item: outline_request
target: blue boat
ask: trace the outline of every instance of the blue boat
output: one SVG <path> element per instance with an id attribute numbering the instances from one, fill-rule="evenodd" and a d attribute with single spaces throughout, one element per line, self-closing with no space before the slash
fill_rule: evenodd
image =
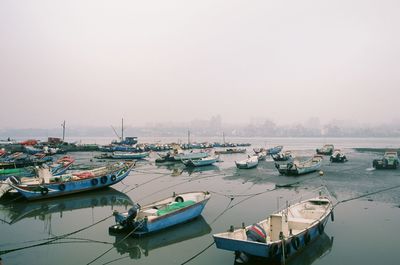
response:
<path id="1" fill-rule="evenodd" d="M 7 179 L 6 183 L 19 192 L 23 197 L 29 200 L 34 200 L 62 196 L 74 193 L 103 188 L 117 183 L 124 179 L 131 171 L 135 164 L 132 162 L 126 162 L 122 163 L 118 163 L 86 171 L 77 172 L 70 174 L 66 174 L 58 176 L 52 176 L 48 169 L 42 168 L 39 169 L 39 178 L 36 178 L 30 181 L 19 181 L 14 176 Z"/>
<path id="2" fill-rule="evenodd" d="M 280 261 L 290 257 L 304 250 L 313 241 L 323 234 L 329 215 L 333 221 L 333 207 L 332 202 L 329 196 L 320 195 L 315 197 L 295 203 L 276 213 L 272 214 L 266 219 L 249 226 L 243 226 L 235 229 L 232 225 L 228 232 L 219 233 L 213 235 L 217 248 L 232 251 L 234 251 L 239 259 L 245 260 L 249 257 L 258 257 Z"/>
<path id="3" fill-rule="evenodd" d="M 133 235 L 139 236 L 156 232 L 175 225 L 189 221 L 201 215 L 201 213 L 211 196 L 208 192 L 190 192 L 186 193 L 174 194 L 171 197 L 158 201 L 142 207 L 138 204 L 134 205 L 128 212 L 120 213 L 116 211 L 114 212 L 116 224 L 109 228 L 109 232 L 113 233 L 120 232 L 128 232 Z"/>
<path id="4" fill-rule="evenodd" d="M 284 146 L 279 145 L 281 146 L 277 146 L 266 150 L 267 151 L 267 155 L 273 155 L 277 154 L 282 151 L 283 147 Z"/>

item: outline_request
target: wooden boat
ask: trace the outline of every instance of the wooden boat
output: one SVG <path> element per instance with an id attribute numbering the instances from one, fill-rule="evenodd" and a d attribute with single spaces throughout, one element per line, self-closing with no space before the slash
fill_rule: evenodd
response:
<path id="1" fill-rule="evenodd" d="M 17 190 L 23 197 L 29 200 L 43 199 L 53 197 L 61 196 L 79 192 L 97 189 L 109 186 L 119 182 L 125 178 L 128 175 L 135 164 L 132 162 L 126 162 L 122 163 L 118 163 L 98 168 L 92 170 L 76 172 L 72 174 L 66 174 L 58 176 L 52 176 L 48 169 L 40 168 L 39 171 L 39 178 L 36 178 L 30 181 L 19 181 L 14 177 L 8 178 L 6 182 L 13 188 Z"/>
<path id="2" fill-rule="evenodd" d="M 207 157 L 198 159 L 194 159 L 182 160 L 182 163 L 186 165 L 184 166 L 191 167 L 196 167 L 207 166 L 211 165 L 215 163 L 219 160 L 219 157 L 217 156 L 209 156 Z"/>
<path id="3" fill-rule="evenodd" d="M 395 169 L 397 168 L 399 164 L 399 160 L 397 151 L 387 151 L 382 158 L 373 160 L 373 167 L 376 169 Z"/>
<path id="4" fill-rule="evenodd" d="M 149 156 L 149 153 L 147 152 L 114 152 L 110 154 L 108 154 L 106 153 L 96 157 L 94 158 L 103 159 L 122 159 L 126 160 L 139 159 L 143 159 Z"/>
<path id="5" fill-rule="evenodd" d="M 211 196 L 208 192 L 190 192 L 186 193 L 174 194 L 171 197 L 158 201 L 142 207 L 136 203 L 129 211 L 124 213 L 114 212 L 116 224 L 109 228 L 109 232 L 113 233 L 118 232 L 130 232 L 134 235 L 143 235 L 159 231 L 172 226 L 189 221 L 201 215 L 201 213 Z"/>
<path id="6" fill-rule="evenodd" d="M 228 148 L 224 150 L 219 150 L 215 151 L 215 154 L 228 154 L 245 153 L 246 151 L 246 149 L 244 148 Z"/>
<path id="7" fill-rule="evenodd" d="M 265 150 L 267 151 L 267 155 L 273 155 L 277 154 L 282 151 L 283 147 L 284 146 L 279 145 L 281 146 L 276 146 L 272 148 Z"/>
<path id="8" fill-rule="evenodd" d="M 324 155 L 332 155 L 332 154 L 334 150 L 334 145 L 330 144 L 327 144 L 325 145 L 321 148 L 317 148 L 316 150 L 317 154 Z"/>
<path id="9" fill-rule="evenodd" d="M 170 162 L 181 162 L 186 160 L 190 160 L 201 159 L 206 157 L 209 156 L 209 153 L 204 151 L 198 152 L 185 152 L 180 149 L 178 150 L 175 149 L 174 151 L 163 154 L 157 153 L 161 157 L 157 159 L 156 160 L 157 163 Z"/>
<path id="10" fill-rule="evenodd" d="M 262 161 L 266 160 L 267 154 L 267 152 L 266 151 L 262 151 L 255 154 L 256 157 L 257 155 L 258 161 Z"/>
<path id="11" fill-rule="evenodd" d="M 254 168 L 258 166 L 258 156 L 249 156 L 249 158 L 245 160 L 239 161 L 235 161 L 236 167 L 240 169 L 249 169 Z"/>
<path id="12" fill-rule="evenodd" d="M 52 157 L 47 157 L 43 154 L 41 153 L 34 155 L 30 156 L 22 153 L 15 153 L 11 155 L 6 157 L 5 157 L 0 160 L 0 169 L 4 168 L 2 169 L 18 168 L 30 166 L 38 166 L 52 161 Z"/>
<path id="13" fill-rule="evenodd" d="M 0 169 L 0 180 L 4 180 L 11 176 L 24 177 L 32 177 L 37 176 L 37 170 L 35 167 L 31 166 L 29 167 L 18 168 L 6 169 Z M 53 163 L 49 165 L 50 173 L 54 176 L 63 174 L 71 167 L 75 160 L 71 157 L 67 156 L 64 156 Z"/>
<path id="14" fill-rule="evenodd" d="M 344 155 L 344 153 L 339 149 L 335 149 L 333 153 L 330 158 L 330 161 L 334 163 L 342 163 L 348 161 L 346 155 Z"/>
<path id="15" fill-rule="evenodd" d="M 274 161 L 287 161 L 291 159 L 293 159 L 293 157 L 291 151 L 284 151 L 286 152 L 281 152 L 277 154 L 275 154 L 271 156 Z"/>
<path id="16" fill-rule="evenodd" d="M 321 235 L 324 233 L 324 229 L 330 215 L 333 221 L 333 206 L 329 196 L 321 195 L 297 202 L 292 205 L 287 204 L 286 208 L 272 214 L 266 219 L 249 226 L 244 226 L 236 229 L 232 226 L 228 232 L 219 233 L 213 235 L 217 248 L 236 252 L 237 258 L 242 256 L 249 257 L 255 256 L 275 260 L 280 260 L 288 258 L 302 251 Z"/>
<path id="17" fill-rule="evenodd" d="M 280 174 L 285 175 L 300 175 L 310 173 L 319 170 L 321 167 L 322 162 L 323 158 L 319 155 L 315 155 L 315 156 L 308 160 L 304 161 L 301 162 L 296 160 L 297 161 L 290 162 L 286 164 L 281 164 L 275 163 L 275 166 L 278 170 Z"/>

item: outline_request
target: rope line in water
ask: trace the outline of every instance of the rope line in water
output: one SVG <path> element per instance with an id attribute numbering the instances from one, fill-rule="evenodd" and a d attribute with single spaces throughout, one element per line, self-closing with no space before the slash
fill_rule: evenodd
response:
<path id="1" fill-rule="evenodd" d="M 48 240 L 48 241 L 32 245 L 28 246 L 11 249 L 5 250 L 0 250 L 0 255 L 6 254 L 7 253 L 21 250 L 35 247 L 40 246 L 46 245 L 58 240 L 63 239 L 71 235 L 78 233 L 94 226 L 108 219 L 114 215 L 111 215 L 98 221 L 97 222 L 77 230 L 63 235 L 53 237 L 53 238 L 37 240 L 39 241 Z"/>
<path id="2" fill-rule="evenodd" d="M 216 243 L 214 242 L 213 242 L 207 246 L 202 250 L 195 255 L 190 258 L 184 262 L 180 264 L 183 265 L 189 263 L 191 261 L 196 258 L 207 250 Z"/>

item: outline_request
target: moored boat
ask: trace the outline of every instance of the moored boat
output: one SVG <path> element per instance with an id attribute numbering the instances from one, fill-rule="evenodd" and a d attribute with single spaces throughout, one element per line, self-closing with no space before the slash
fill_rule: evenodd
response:
<path id="1" fill-rule="evenodd" d="M 330 144 L 326 144 L 321 148 L 317 148 L 316 150 L 317 154 L 324 155 L 332 155 L 332 154 L 334 150 L 334 145 Z"/>
<path id="2" fill-rule="evenodd" d="M 117 163 L 86 171 L 75 172 L 70 174 L 66 174 L 58 176 L 52 176 L 49 170 L 45 168 L 39 168 L 39 178 L 32 179 L 31 181 L 18 181 L 15 177 L 11 177 L 6 180 L 7 184 L 18 191 L 22 196 L 29 200 L 43 199 L 53 197 L 61 196 L 84 191 L 97 189 L 109 186 L 119 182 L 125 178 L 129 173 L 136 163 L 130 162 L 126 162 L 122 163 Z"/>
<path id="3" fill-rule="evenodd" d="M 267 153 L 267 155 L 273 155 L 277 154 L 282 151 L 283 147 L 284 146 L 279 145 L 269 149 L 266 149 Z"/>
<path id="4" fill-rule="evenodd" d="M 103 159 L 121 159 L 126 160 L 139 159 L 143 159 L 149 156 L 149 152 L 114 152 L 110 154 L 106 153 L 102 154 L 99 156 L 98 156 L 94 158 Z"/>
<path id="5" fill-rule="evenodd" d="M 399 163 L 398 153 L 395 151 L 387 151 L 382 158 L 373 160 L 373 167 L 376 169 L 395 169 L 398 167 Z"/>
<path id="6" fill-rule="evenodd" d="M 275 166 L 278 170 L 280 174 L 285 175 L 300 175 L 310 173 L 319 170 L 321 167 L 323 158 L 319 155 L 314 155 L 312 158 L 305 161 L 301 161 L 296 160 L 292 162 L 290 162 L 286 164 L 281 164 L 275 163 Z"/>
<path id="7" fill-rule="evenodd" d="M 237 257 L 244 261 L 249 257 L 253 256 L 280 261 L 289 258 L 302 251 L 323 234 L 329 215 L 333 219 L 333 206 L 330 197 L 320 194 L 319 196 L 297 202 L 292 205 L 287 204 L 286 208 L 272 214 L 266 219 L 249 226 L 244 226 L 236 229 L 232 226 L 228 232 L 218 233 L 213 235 L 217 248 L 236 252 Z"/>
<path id="8" fill-rule="evenodd" d="M 128 232 L 135 236 L 143 235 L 159 231 L 172 226 L 189 221 L 199 216 L 210 198 L 211 195 L 207 192 L 189 192 L 177 194 L 175 192 L 171 197 L 146 205 L 142 207 L 136 203 L 129 211 L 124 213 L 114 212 L 116 224 L 109 228 L 109 232 L 113 233 L 122 232 Z"/>
<path id="9" fill-rule="evenodd" d="M 248 159 L 240 161 L 235 161 L 236 167 L 240 169 L 249 169 L 254 168 L 258 166 L 258 156 L 249 156 Z"/>
<path id="10" fill-rule="evenodd" d="M 194 159 L 182 160 L 183 164 L 188 167 L 194 167 L 207 166 L 211 165 L 215 163 L 219 160 L 219 157 L 217 156 L 209 156 L 207 157 L 198 159 Z"/>
<path id="11" fill-rule="evenodd" d="M 228 148 L 224 150 L 219 150 L 215 151 L 215 154 L 228 154 L 245 153 L 246 151 L 246 149 L 244 148 Z"/>
<path id="12" fill-rule="evenodd" d="M 278 154 L 275 154 L 271 156 L 274 161 L 287 161 L 294 158 L 291 152 L 292 151 L 287 151 L 283 152 L 279 152 Z"/>
<path id="13" fill-rule="evenodd" d="M 334 163 L 342 163 L 348 161 L 346 155 L 339 149 L 335 149 L 333 153 L 330 158 L 330 161 Z"/>

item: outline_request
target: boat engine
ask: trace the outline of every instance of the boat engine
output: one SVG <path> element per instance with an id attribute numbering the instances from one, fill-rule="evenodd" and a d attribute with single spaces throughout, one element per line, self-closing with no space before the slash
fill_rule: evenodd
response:
<path id="1" fill-rule="evenodd" d="M 141 208 L 141 207 L 138 203 L 134 203 L 132 207 L 129 209 L 128 214 L 126 221 L 129 223 L 133 221 L 136 217 Z"/>

